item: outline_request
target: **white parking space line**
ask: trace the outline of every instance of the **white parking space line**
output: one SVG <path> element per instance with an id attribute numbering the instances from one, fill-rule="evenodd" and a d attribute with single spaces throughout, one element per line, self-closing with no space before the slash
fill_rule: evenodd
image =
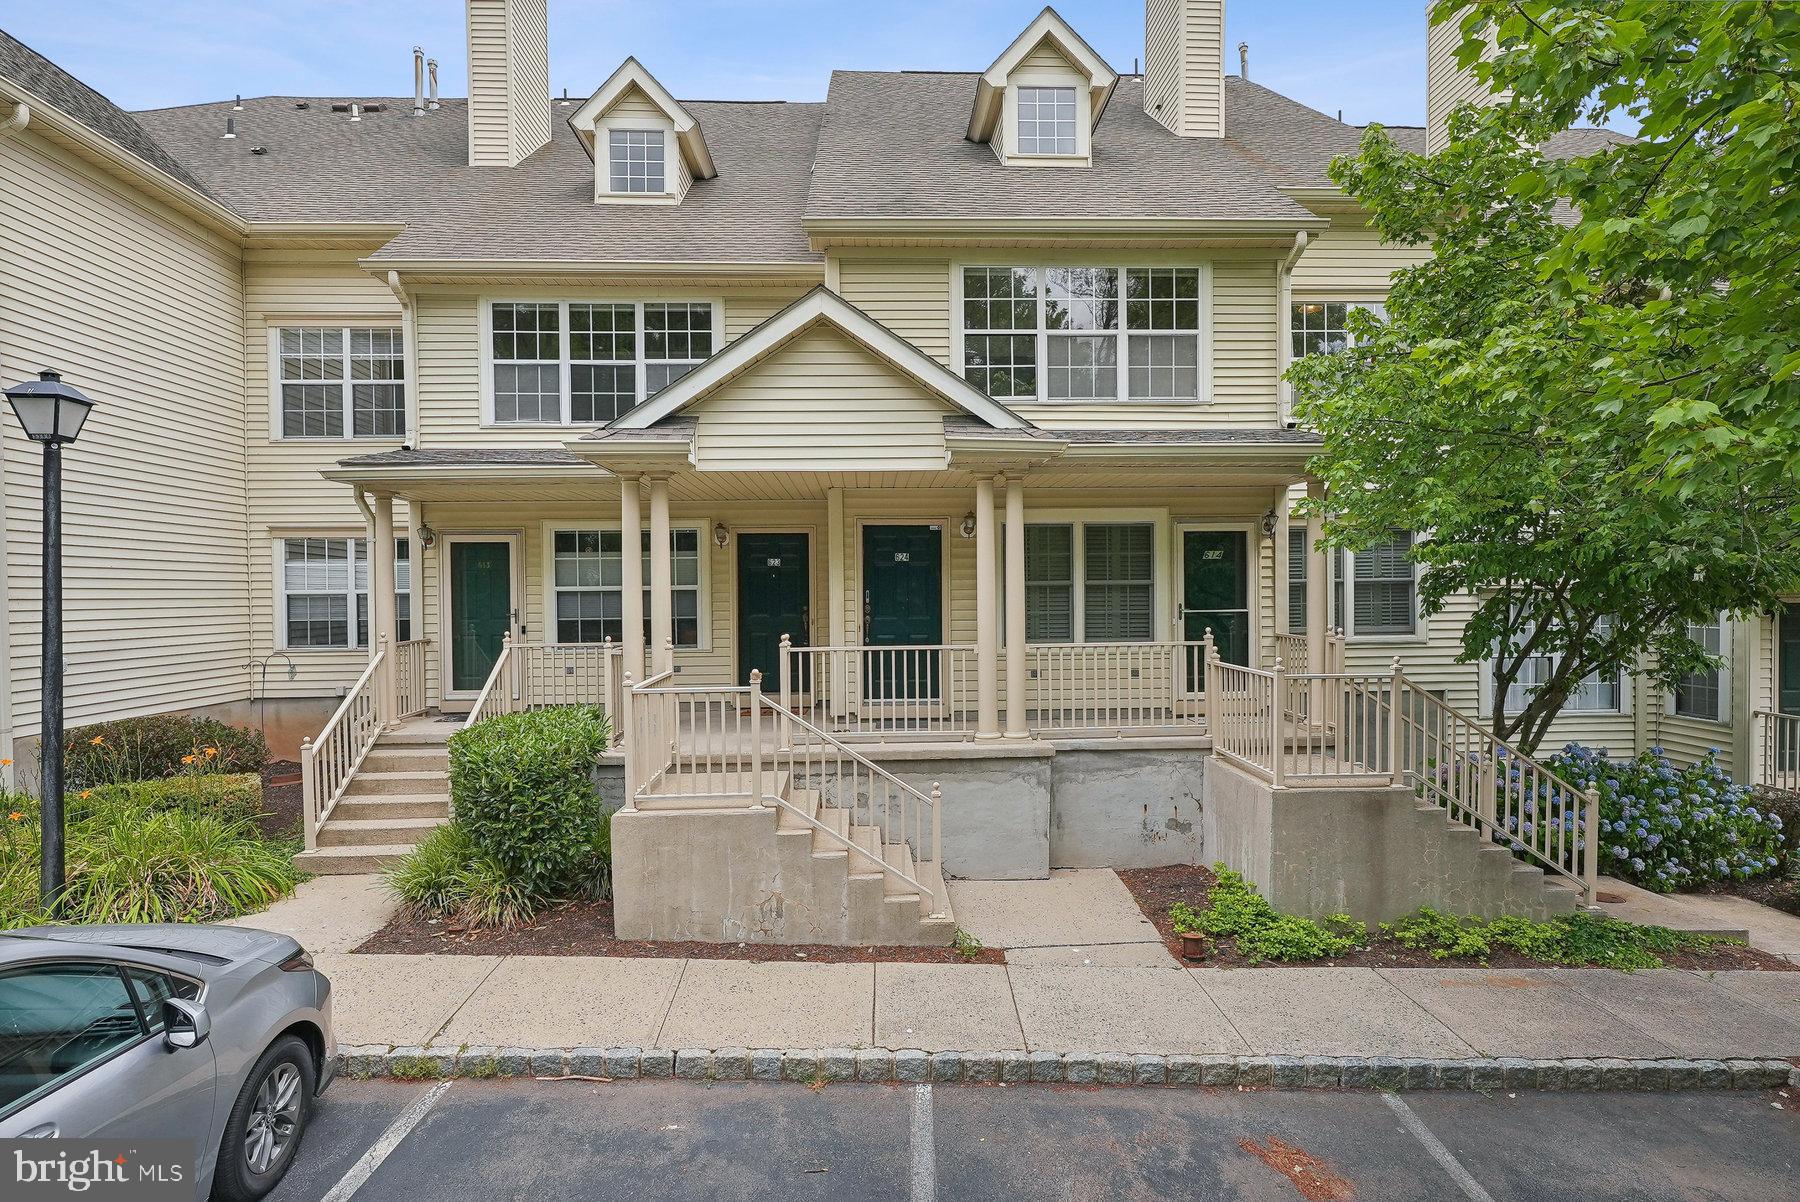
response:
<path id="1" fill-rule="evenodd" d="M 451 1085 L 451 1080 L 444 1080 L 429 1089 L 418 1098 L 400 1115 L 324 1197 L 320 1202 L 346 1202 L 351 1198 L 426 1115 L 438 1099 Z"/>
<path id="2" fill-rule="evenodd" d="M 920 1084 L 915 1087 L 911 1116 L 910 1160 L 911 1202 L 935 1202 L 935 1187 L 936 1165 L 932 1090 L 929 1084 Z"/>
<path id="3" fill-rule="evenodd" d="M 1492 1197 L 1430 1130 L 1423 1121 L 1401 1097 L 1392 1093 L 1383 1093 L 1383 1099 L 1405 1127 L 1456 1182 L 1470 1202 L 1493 1202 Z"/>

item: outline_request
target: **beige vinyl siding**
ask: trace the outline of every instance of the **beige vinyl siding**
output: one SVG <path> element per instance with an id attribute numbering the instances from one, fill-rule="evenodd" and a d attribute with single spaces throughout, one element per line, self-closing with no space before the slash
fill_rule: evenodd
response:
<path id="1" fill-rule="evenodd" d="M 1067 73 L 1076 70 L 1069 60 L 1047 38 L 1042 40 L 1023 58 L 1015 69 L 1015 72 L 1048 72 Z"/>
<path id="2" fill-rule="evenodd" d="M 364 538 L 367 526 L 349 486 L 325 480 L 321 474 L 343 458 L 398 448 L 405 438 L 279 439 L 279 416 L 272 378 L 271 331 L 282 326 L 379 324 L 404 327 L 401 309 L 391 289 L 357 265 L 355 251 L 251 251 L 246 252 L 244 338 L 246 394 L 246 443 L 249 468 L 248 501 L 251 589 L 249 600 L 254 655 L 260 659 L 279 648 L 276 541 L 283 536 L 323 535 Z M 297 674 L 290 682 L 283 660 L 267 675 L 267 697 L 326 697 L 353 683 L 368 661 L 366 650 L 288 649 Z M 395 504 L 395 529 L 402 536 L 410 523 L 406 505 Z"/>
<path id="3" fill-rule="evenodd" d="M 1427 102 L 1426 151 L 1434 154 L 1443 149 L 1447 141 L 1447 124 L 1450 113 L 1459 105 L 1493 103 L 1500 98 L 1476 80 L 1473 74 L 1458 67 L 1454 51 L 1463 39 L 1460 30 L 1462 16 L 1460 12 L 1455 18 L 1428 28 L 1426 61 Z"/>
<path id="4" fill-rule="evenodd" d="M 469 161 L 472 166 L 514 166 L 549 141 L 550 127 L 546 0 L 468 0 L 467 25 L 469 56 Z"/>
<path id="5" fill-rule="evenodd" d="M 1223 136 L 1223 110 L 1224 0 L 1149 0 L 1146 9 L 1145 97 L 1149 113 L 1178 135 L 1217 138 Z"/>
<path id="6" fill-rule="evenodd" d="M 1303 295 L 1354 300 L 1379 300 L 1387 293 L 1392 271 L 1429 260 L 1430 248 L 1399 246 L 1384 243 L 1360 209 L 1333 207 L 1319 212 L 1333 222 L 1329 229 L 1313 234 L 1291 273 L 1290 284 L 1297 298 Z"/>
<path id="7" fill-rule="evenodd" d="M 622 116 L 668 122 L 667 116 L 641 88 L 634 85 L 625 90 L 612 105 L 601 114 L 602 117 Z"/>
<path id="8" fill-rule="evenodd" d="M 945 404 L 833 328 L 815 325 L 747 373 L 697 404 L 696 460 L 700 470 L 809 470 L 823 466 L 845 471 L 935 470 L 947 463 L 942 420 L 949 408 Z"/>
<path id="9" fill-rule="evenodd" d="M 950 262 L 945 258 L 892 259 L 844 258 L 839 265 L 839 294 L 885 326 L 942 364 L 951 366 L 950 314 L 951 308 Z"/>
<path id="10" fill-rule="evenodd" d="M 78 442 L 64 451 L 66 714 L 70 724 L 244 699 L 249 655 L 246 570 L 242 302 L 237 248 L 29 130 L 0 142 L 0 377 L 9 384 L 52 366 L 99 403 Z M 4 460 L 5 541 L 11 736 L 37 733 L 39 652 L 41 455 L 8 413 L 0 421 Z"/>

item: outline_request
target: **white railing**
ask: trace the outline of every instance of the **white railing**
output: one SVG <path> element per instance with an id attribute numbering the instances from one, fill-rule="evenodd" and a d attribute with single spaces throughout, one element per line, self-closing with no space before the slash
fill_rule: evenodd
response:
<path id="1" fill-rule="evenodd" d="M 618 716 L 622 710 L 624 676 L 621 649 L 608 640 L 599 644 L 551 644 L 515 642 L 508 635 L 483 687 L 467 716 L 465 727 L 498 714 L 562 705 L 597 705 L 611 722 L 613 743 L 620 741 Z"/>
<path id="2" fill-rule="evenodd" d="M 937 735 L 964 738 L 974 736 L 977 717 L 977 650 L 972 645 L 959 645 L 794 647 L 784 635 L 781 646 L 778 695 L 782 706 L 815 716 L 821 727 L 834 733 L 876 737 Z"/>
<path id="3" fill-rule="evenodd" d="M 1208 659 L 1207 700 L 1214 753 L 1277 788 L 1316 788 L 1385 782 L 1411 787 L 1424 799 L 1443 808 L 1451 819 L 1474 829 L 1551 874 L 1571 881 L 1591 902 L 1598 879 L 1600 836 L 1598 790 L 1578 790 L 1543 764 L 1493 737 L 1484 726 L 1407 679 L 1396 662 L 1389 674 L 1287 673 L 1281 664 L 1268 672 Z"/>
<path id="4" fill-rule="evenodd" d="M 471 707 L 464 724 L 465 729 L 486 718 L 513 711 L 519 708 L 513 669 L 513 645 L 510 634 L 503 637 L 502 647 L 481 690 Z"/>
<path id="5" fill-rule="evenodd" d="M 425 712 L 428 707 L 427 680 L 427 657 L 430 639 L 416 639 L 395 643 L 391 670 L 395 699 L 395 720 L 413 716 Z"/>
<path id="6" fill-rule="evenodd" d="M 1754 783 L 1778 790 L 1800 792 L 1800 715 L 1758 710 L 1753 713 L 1755 745 Z"/>
<path id="7" fill-rule="evenodd" d="M 626 809 L 781 807 L 830 841 L 930 900 L 933 915 L 947 912 L 941 884 L 927 887 L 906 865 L 903 848 L 918 862 L 933 862 L 942 881 L 940 795 L 936 785 L 929 797 L 868 760 L 805 718 L 762 693 L 760 672 L 753 672 L 749 687 L 673 687 L 673 673 L 664 671 L 628 688 L 625 703 Z M 852 824 L 878 828 L 880 847 L 863 848 L 792 801 L 796 789 L 817 793 L 820 805 L 845 808 Z"/>
<path id="8" fill-rule="evenodd" d="M 1277 633 L 1274 637 L 1275 656 L 1286 666 L 1289 671 L 1302 672 L 1311 670 L 1307 637 L 1303 634 Z"/>
<path id="9" fill-rule="evenodd" d="M 382 730 L 380 684 L 389 662 L 389 651 L 383 643 L 316 738 L 303 740 L 301 752 L 304 844 L 308 850 L 316 849 L 318 834 Z"/>
<path id="10" fill-rule="evenodd" d="M 1027 723 L 1035 733 L 1128 733 L 1133 731 L 1168 730 L 1197 720 L 1200 710 L 1198 695 L 1203 687 L 1204 642 L 1112 642 L 1027 645 Z M 1001 696 L 1005 698 L 1005 655 L 1001 655 Z"/>

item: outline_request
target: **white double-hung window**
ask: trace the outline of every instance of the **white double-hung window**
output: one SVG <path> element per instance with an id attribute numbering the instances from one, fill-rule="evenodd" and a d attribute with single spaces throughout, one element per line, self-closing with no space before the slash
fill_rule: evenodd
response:
<path id="1" fill-rule="evenodd" d="M 294 326 L 275 329 L 273 335 L 279 431 L 282 438 L 400 438 L 406 435 L 405 360 L 403 334 L 399 327 Z"/>
<path id="2" fill-rule="evenodd" d="M 1203 396 L 1202 268 L 1196 267 L 1033 267 L 969 266 L 959 271 L 961 368 L 965 378 L 998 400 L 1058 402 L 1194 402 Z"/>
<path id="3" fill-rule="evenodd" d="M 618 529 L 558 529 L 551 532 L 554 630 L 557 643 L 598 643 L 608 639 L 618 644 L 622 638 L 622 577 L 621 534 Z M 676 647 L 691 648 L 700 646 L 701 548 L 699 527 L 671 528 L 672 636 Z M 648 531 L 640 531 L 640 553 L 642 561 L 644 636 L 647 645 L 651 637 L 650 544 Z"/>
<path id="4" fill-rule="evenodd" d="M 604 424 L 642 403 L 712 355 L 720 342 L 718 305 L 708 301 L 558 302 L 501 301 L 487 306 L 488 398 L 485 419 L 489 424 Z"/>
<path id="5" fill-rule="evenodd" d="M 1625 695 L 1622 672 L 1604 676 L 1597 672 L 1586 675 L 1574 686 L 1562 707 L 1562 712 L 1603 713 L 1621 713 Z M 1561 657 L 1554 655 L 1535 655 L 1525 659 L 1505 696 L 1506 712 L 1516 714 L 1528 705 L 1532 697 L 1549 679 Z M 1595 639 L 1604 639 L 1610 634 L 1611 624 L 1603 618 L 1596 626 Z M 1529 640 L 1534 628 L 1527 623 L 1519 632 L 1520 641 Z"/>
<path id="6" fill-rule="evenodd" d="M 1703 671 L 1688 673 L 1677 683 L 1672 695 L 1672 708 L 1675 715 L 1718 722 L 1728 721 L 1729 715 L 1729 673 L 1723 662 L 1729 651 L 1729 626 L 1724 616 L 1720 615 L 1708 623 L 1688 625 L 1688 635 L 1702 650 L 1722 662 Z"/>
<path id="7" fill-rule="evenodd" d="M 625 194 L 659 194 L 665 192 L 665 135 L 662 129 L 615 129 L 608 130 L 609 185 L 611 192 Z"/>
<path id="8" fill-rule="evenodd" d="M 1075 87 L 1053 86 L 1018 86 L 1017 91 L 1018 134 L 1017 153 L 1027 155 L 1075 155 L 1077 151 L 1077 93 Z"/>
<path id="9" fill-rule="evenodd" d="M 361 539 L 325 537 L 293 537 L 279 540 L 277 581 L 280 645 L 289 649 L 355 649 L 370 645 L 368 541 Z M 395 539 L 395 610 L 398 641 L 411 639 L 411 568 L 409 539 Z"/>
<path id="10" fill-rule="evenodd" d="M 1289 329 L 1291 358 L 1295 360 L 1314 354 L 1333 354 L 1349 348 L 1355 341 L 1348 324 L 1349 313 L 1360 308 L 1381 317 L 1386 313 L 1383 304 L 1317 300 L 1294 301 L 1290 307 Z"/>
<path id="11" fill-rule="evenodd" d="M 1410 531 L 1395 529 L 1382 542 L 1353 553 L 1341 551 L 1333 557 L 1333 623 L 1351 636 L 1408 636 L 1416 634 L 1418 624 L 1416 571 L 1410 556 L 1414 537 Z"/>

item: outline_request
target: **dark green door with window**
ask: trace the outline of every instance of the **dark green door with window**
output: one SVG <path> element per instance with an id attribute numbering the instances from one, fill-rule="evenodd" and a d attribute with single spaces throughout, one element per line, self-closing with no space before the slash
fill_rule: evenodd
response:
<path id="1" fill-rule="evenodd" d="M 789 635 L 793 646 L 808 646 L 810 572 L 808 535 L 804 533 L 745 533 L 738 535 L 738 671 L 740 684 L 748 684 L 751 671 L 761 670 L 763 689 L 774 693 L 779 687 L 779 643 L 783 634 Z M 805 672 L 811 657 L 800 657 L 801 671 Z M 794 687 L 805 692 L 807 682 L 796 679 Z"/>
<path id="2" fill-rule="evenodd" d="M 514 607 L 512 595 L 511 547 L 508 542 L 455 541 L 450 544 L 451 686 L 453 692 L 478 692 L 485 683 L 500 652 L 504 638 L 510 628 Z"/>
<path id="3" fill-rule="evenodd" d="M 872 525 L 863 527 L 863 641 L 872 648 L 933 646 L 942 643 L 942 528 L 936 525 Z M 871 700 L 928 699 L 938 696 L 939 657 L 935 652 L 865 652 L 863 667 L 864 697 Z"/>
<path id="4" fill-rule="evenodd" d="M 1182 535 L 1183 592 L 1182 613 L 1183 639 L 1201 641 L 1209 628 L 1222 661 L 1247 666 L 1250 661 L 1249 556 L 1248 535 L 1242 531 L 1183 530 Z M 1195 654 L 1188 664 L 1188 690 L 1199 691 L 1201 671 Z"/>

